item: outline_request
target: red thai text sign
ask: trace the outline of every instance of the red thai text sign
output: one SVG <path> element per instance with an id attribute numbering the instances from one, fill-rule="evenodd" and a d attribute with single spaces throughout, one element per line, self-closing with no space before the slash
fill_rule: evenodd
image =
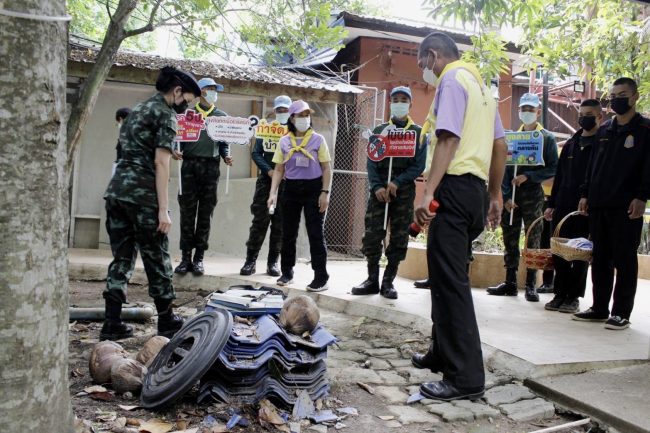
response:
<path id="1" fill-rule="evenodd" d="M 206 129 L 205 121 L 202 114 L 196 112 L 193 110 L 189 109 L 183 114 L 176 114 L 177 124 L 177 133 L 174 141 L 189 142 L 194 142 L 199 140 L 201 131 Z"/>
<path id="2" fill-rule="evenodd" d="M 368 158 L 373 161 L 380 161 L 388 157 L 414 157 L 416 152 L 417 144 L 417 136 L 416 132 L 412 130 L 396 129 L 391 129 L 387 131 L 382 131 L 382 134 L 377 134 L 369 136 L 369 142 L 367 148 Z"/>

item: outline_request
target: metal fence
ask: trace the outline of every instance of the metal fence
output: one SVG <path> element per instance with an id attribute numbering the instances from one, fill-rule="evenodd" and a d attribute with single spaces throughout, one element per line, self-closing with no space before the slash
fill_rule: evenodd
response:
<path id="1" fill-rule="evenodd" d="M 362 137 L 361 133 L 383 122 L 385 106 L 385 91 L 369 88 L 357 96 L 355 105 L 338 105 L 338 125 L 333 165 L 333 178 L 330 204 L 325 225 L 325 234 L 328 246 L 328 257 L 335 259 L 344 259 L 363 258 L 361 251 L 361 242 L 364 231 L 364 221 L 368 189 L 368 178 L 366 168 L 367 153 L 366 152 L 367 140 Z"/>

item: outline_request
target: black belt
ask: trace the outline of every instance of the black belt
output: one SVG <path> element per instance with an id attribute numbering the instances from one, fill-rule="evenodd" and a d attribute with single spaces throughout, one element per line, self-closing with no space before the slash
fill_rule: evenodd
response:
<path id="1" fill-rule="evenodd" d="M 185 156 L 184 154 L 183 159 L 186 160 L 200 160 L 215 161 L 219 161 L 219 157 L 213 157 L 193 156 Z"/>

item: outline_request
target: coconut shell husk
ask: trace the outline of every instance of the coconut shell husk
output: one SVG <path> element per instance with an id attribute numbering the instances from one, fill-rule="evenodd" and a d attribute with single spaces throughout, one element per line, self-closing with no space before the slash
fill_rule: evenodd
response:
<path id="1" fill-rule="evenodd" d="M 134 359 L 126 358 L 121 358 L 114 362 L 111 368 L 111 381 L 112 387 L 116 392 L 121 394 L 127 392 L 138 392 L 141 390 L 143 378 L 147 371 L 147 368 L 142 364 Z"/>
<path id="2" fill-rule="evenodd" d="M 316 327 L 320 318 L 320 312 L 315 302 L 311 297 L 304 295 L 301 295 L 287 299 L 284 303 L 280 313 L 279 322 L 282 327 L 292 334 L 301 335 L 306 332 L 311 333 Z"/>
<path id="3" fill-rule="evenodd" d="M 148 367 L 156 356 L 160 351 L 169 341 L 169 339 L 163 336 L 154 336 L 147 341 L 141 350 L 137 354 L 135 359 L 142 364 L 147 367 Z"/>
<path id="4" fill-rule="evenodd" d="M 98 343 L 94 346 L 89 359 L 89 368 L 91 376 L 94 382 L 100 384 L 110 383 L 111 379 L 111 365 L 118 359 L 128 358 L 129 354 L 117 343 L 110 341 L 103 341 Z"/>

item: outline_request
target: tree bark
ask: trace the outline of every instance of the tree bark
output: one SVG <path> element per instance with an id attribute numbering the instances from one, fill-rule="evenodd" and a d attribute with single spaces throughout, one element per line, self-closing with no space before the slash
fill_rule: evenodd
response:
<path id="1" fill-rule="evenodd" d="M 68 385 L 68 289 L 66 232 L 67 220 L 66 131 L 65 127 L 66 91 L 67 23 L 49 22 L 37 19 L 14 18 L 0 15 L 0 102 L 0 226 L 0 431 L 12 433 L 38 432 L 67 433 L 73 431 L 72 413 Z M 8 10 L 44 16 L 62 16 L 66 14 L 65 0 L 5 0 L 2 7 Z"/>
<path id="2" fill-rule="evenodd" d="M 122 42 L 127 35 L 125 29 L 129 18 L 137 6 L 137 0 L 120 0 L 117 8 L 111 17 L 110 22 L 95 63 L 81 86 L 78 99 L 71 109 L 67 129 L 68 145 L 66 170 L 69 175 L 72 169 L 76 152 L 81 138 L 81 134 L 93 110 L 102 85 L 108 76 L 118 50 Z"/>

